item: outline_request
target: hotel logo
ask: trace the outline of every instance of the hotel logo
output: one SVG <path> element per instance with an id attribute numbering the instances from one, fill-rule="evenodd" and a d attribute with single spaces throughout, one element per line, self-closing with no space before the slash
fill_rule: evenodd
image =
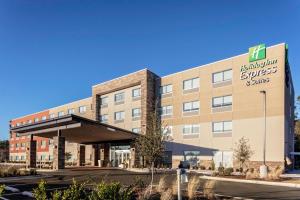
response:
<path id="1" fill-rule="evenodd" d="M 265 44 L 262 44 L 249 48 L 249 62 L 257 61 L 258 60 L 265 59 L 266 57 L 266 49 Z"/>

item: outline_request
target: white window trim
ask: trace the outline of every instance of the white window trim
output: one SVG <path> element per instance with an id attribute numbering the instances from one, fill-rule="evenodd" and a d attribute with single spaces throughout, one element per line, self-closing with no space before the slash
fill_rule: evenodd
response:
<path id="1" fill-rule="evenodd" d="M 182 107 L 182 111 L 183 113 L 198 112 L 200 111 L 200 101 L 191 101 L 187 102 L 183 102 Z M 187 103 L 191 103 L 193 105 L 194 102 L 198 102 L 199 106 L 198 109 L 184 110 L 184 105 Z"/>
<path id="2" fill-rule="evenodd" d="M 171 84 L 167 84 L 160 87 L 160 94 L 163 95 L 169 94 L 173 93 L 173 85 Z M 163 88 L 168 88 L 169 85 L 171 87 L 171 91 L 167 92 L 163 92 Z"/>
<path id="3" fill-rule="evenodd" d="M 162 106 L 161 109 L 161 116 L 169 116 L 173 115 L 173 105 L 164 105 L 166 106 Z M 171 113 L 165 113 L 165 114 L 162 112 L 164 107 L 171 107 L 172 108 L 171 111 L 172 109 Z M 167 109 L 166 108 L 166 110 L 167 110 Z"/>
<path id="4" fill-rule="evenodd" d="M 212 74 L 212 83 L 215 84 L 225 82 L 232 80 L 233 74 L 233 70 L 231 69 L 228 69 L 226 70 L 215 72 Z M 224 80 L 224 72 L 230 71 L 231 70 L 232 72 L 232 74 L 231 79 L 228 79 Z M 214 75 L 219 73 L 222 73 L 222 80 L 220 81 L 216 81 L 215 83 L 214 79 Z"/>
<path id="5" fill-rule="evenodd" d="M 197 89 L 201 88 L 200 87 L 200 78 L 198 77 L 194 77 L 194 78 L 183 80 L 182 85 L 183 90 L 186 91 Z M 192 81 L 192 87 L 190 88 L 186 88 L 185 90 L 184 85 L 184 83 L 187 81 Z M 193 84 L 193 80 L 196 80 L 194 79 L 198 79 L 199 83 L 198 82 L 198 87 L 194 87 Z"/>
<path id="6" fill-rule="evenodd" d="M 220 133 L 232 132 L 233 130 L 233 121 L 228 120 L 226 121 L 220 121 L 212 122 L 212 132 L 217 134 Z M 222 123 L 222 130 L 220 131 L 215 131 L 214 128 L 214 123 Z M 231 122 L 231 130 L 224 130 L 224 123 L 227 122 Z"/>
<path id="7" fill-rule="evenodd" d="M 227 95 L 221 96 L 212 97 L 212 108 L 221 108 L 231 106 L 233 105 L 233 100 L 232 93 L 231 95 Z M 222 98 L 222 105 L 218 106 L 214 106 L 214 98 Z M 224 104 L 224 97 L 229 97 L 227 96 L 231 96 L 231 101 L 232 99 L 231 104 Z"/>
<path id="8" fill-rule="evenodd" d="M 182 134 L 185 135 L 199 135 L 201 131 L 200 130 L 200 124 L 186 124 L 182 126 Z M 194 126 L 198 126 L 199 132 L 197 133 L 190 132 L 188 133 L 184 133 L 184 130 L 186 126 L 190 126 L 189 129 L 192 130 L 193 130 Z"/>

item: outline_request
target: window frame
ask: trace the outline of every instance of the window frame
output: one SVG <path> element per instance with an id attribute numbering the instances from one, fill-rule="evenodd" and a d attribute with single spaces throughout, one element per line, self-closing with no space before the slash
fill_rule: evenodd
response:
<path id="1" fill-rule="evenodd" d="M 184 91 L 196 89 L 200 88 L 200 78 L 198 77 L 193 78 L 184 80 L 183 81 L 183 89 Z M 189 81 L 191 81 L 191 88 L 185 88 L 185 83 Z M 195 84 L 194 81 L 195 80 L 198 79 L 198 86 L 196 87 L 193 85 Z"/>
<path id="2" fill-rule="evenodd" d="M 141 97 L 141 88 L 136 88 L 132 89 L 132 98 L 137 98 Z M 136 96 L 134 95 L 136 90 L 137 92 L 138 90 L 138 95 Z"/>
<path id="3" fill-rule="evenodd" d="M 114 95 L 114 101 L 115 103 L 124 102 L 125 100 L 125 92 L 120 92 L 115 94 Z M 120 96 L 118 95 L 122 95 L 122 99 L 118 100 L 117 101 L 117 96 Z"/>
<path id="4" fill-rule="evenodd" d="M 231 132 L 232 132 L 233 126 L 232 127 L 233 123 L 232 125 L 232 119 L 231 121 L 230 120 L 224 121 L 212 122 L 212 132 L 215 133 Z M 222 130 L 218 131 L 215 130 L 215 126 L 214 125 L 218 123 L 222 123 Z M 226 130 L 224 129 L 225 125 L 223 124 L 230 122 L 231 124 L 231 130 Z"/>
<path id="5" fill-rule="evenodd" d="M 163 116 L 168 116 L 173 115 L 173 105 L 164 105 L 166 106 L 162 106 L 160 109 L 160 115 Z M 166 112 L 164 115 L 164 111 L 163 113 L 165 107 L 166 109 L 165 108 L 166 111 L 170 110 L 170 109 L 167 108 L 169 107 L 171 107 L 171 112 L 172 113 L 168 113 Z"/>
<path id="6" fill-rule="evenodd" d="M 217 108 L 229 106 L 232 106 L 233 103 L 232 94 L 230 95 L 221 96 L 213 97 L 212 100 L 212 108 Z M 218 98 L 222 98 L 222 103 L 220 104 L 215 105 L 214 102 L 215 98 L 216 99 Z M 224 102 L 224 98 L 226 97 L 231 97 L 231 102 L 230 104 L 228 103 L 225 104 Z"/>
<path id="7" fill-rule="evenodd" d="M 100 106 L 104 106 L 108 105 L 108 96 L 102 96 L 104 97 L 100 97 Z M 102 100 L 105 99 L 106 101 L 106 102 Z M 104 102 L 106 103 L 103 103 Z"/>
<path id="8" fill-rule="evenodd" d="M 185 135 L 196 135 L 200 134 L 200 124 L 184 124 L 182 127 L 182 134 Z M 194 132 L 194 130 L 193 132 L 194 128 L 198 128 L 198 132 Z M 190 130 L 189 132 L 185 132 L 185 131 L 188 127 L 188 130 Z"/>
<path id="9" fill-rule="evenodd" d="M 162 95 L 171 94 L 173 91 L 173 85 L 171 84 L 166 84 L 168 85 L 164 85 L 160 87 L 160 94 Z M 169 87 L 171 88 L 169 92 L 168 90 L 168 86 Z M 165 92 L 164 93 L 164 88 L 166 88 Z"/>
<path id="10" fill-rule="evenodd" d="M 233 74 L 232 72 L 234 71 L 232 69 L 228 69 L 226 70 L 215 72 L 212 74 L 212 83 L 214 84 L 228 81 L 232 80 Z M 229 79 L 225 79 L 224 77 L 224 73 L 229 71 L 230 71 L 231 71 L 231 78 Z M 222 80 L 220 81 L 215 81 L 215 77 L 213 77 L 217 74 L 222 74 Z"/>
<path id="11" fill-rule="evenodd" d="M 87 106 L 79 106 L 78 111 L 79 109 L 79 113 L 86 113 L 87 109 Z M 84 108 L 82 111 L 81 108 Z"/>
<path id="12" fill-rule="evenodd" d="M 141 116 L 141 108 L 133 108 L 132 111 L 132 118 L 142 117 Z M 134 110 L 139 110 L 138 115 L 134 115 Z"/>
<path id="13" fill-rule="evenodd" d="M 124 120 L 125 118 L 125 111 L 117 111 L 119 112 L 115 112 L 114 115 L 114 120 L 117 121 Z M 115 118 L 118 116 L 116 115 L 120 113 L 123 113 L 123 118 L 119 119 Z M 122 114 L 121 115 L 122 117 Z"/>
<path id="14" fill-rule="evenodd" d="M 184 113 L 193 112 L 199 112 L 200 110 L 200 101 L 191 101 L 187 102 L 183 102 L 182 107 L 183 105 L 182 110 Z M 185 110 L 185 105 L 190 103 L 191 105 L 191 109 L 187 110 Z M 194 108 L 194 103 L 198 103 L 198 108 Z"/>

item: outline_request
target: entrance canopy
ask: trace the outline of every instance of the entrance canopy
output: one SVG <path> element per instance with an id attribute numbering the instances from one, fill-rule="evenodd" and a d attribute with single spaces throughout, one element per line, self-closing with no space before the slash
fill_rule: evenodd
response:
<path id="1" fill-rule="evenodd" d="M 75 115 L 68 115 L 61 117 L 47 120 L 32 124 L 25 125 L 11 128 L 11 131 L 17 133 L 21 136 L 30 134 L 41 137 L 52 138 L 57 135 L 59 130 L 66 141 L 78 143 L 83 144 L 88 144 L 110 142 L 115 142 L 130 141 L 138 136 L 136 133 L 109 125 Z"/>

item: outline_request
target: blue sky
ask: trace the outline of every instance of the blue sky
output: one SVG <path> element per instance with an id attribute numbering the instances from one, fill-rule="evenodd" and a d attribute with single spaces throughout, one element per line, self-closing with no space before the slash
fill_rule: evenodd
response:
<path id="1" fill-rule="evenodd" d="M 174 0 L 148 1 L 139 0 L 135 1 L 97 1 L 31 0 L 22 1 L 6 0 L 0 0 L 0 139 L 8 139 L 8 121 L 13 118 L 31 113 L 90 96 L 92 85 L 141 69 L 146 67 L 160 75 L 164 75 L 247 52 L 249 47 L 263 42 L 268 46 L 283 42 L 289 43 L 289 58 L 292 70 L 296 94 L 300 95 L 300 55 L 300 1 L 285 0 L 279 1 L 242 1 L 238 0 L 224 1 L 178 1 Z"/>

